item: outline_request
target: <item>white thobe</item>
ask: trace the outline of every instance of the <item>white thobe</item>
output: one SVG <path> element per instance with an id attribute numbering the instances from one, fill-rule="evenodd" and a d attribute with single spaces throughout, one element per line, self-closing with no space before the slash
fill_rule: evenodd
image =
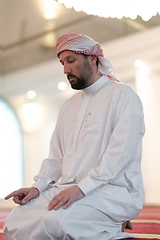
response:
<path id="1" fill-rule="evenodd" d="M 121 233 L 118 224 L 122 224 L 125 221 L 133 219 L 139 214 L 143 206 L 144 196 L 141 169 L 142 138 L 145 131 L 142 105 L 140 99 L 130 86 L 115 81 L 109 80 L 105 75 L 93 84 L 78 93 L 65 102 L 60 111 L 55 129 L 51 139 L 49 157 L 43 161 L 39 174 L 35 178 L 34 187 L 38 188 L 41 193 L 51 191 L 49 182 L 56 181 L 53 187 L 62 190 L 76 184 L 77 184 L 86 196 L 82 199 L 78 201 L 82 205 L 91 207 L 104 214 L 109 223 L 102 230 L 97 223 L 97 230 L 96 234 L 101 233 L 106 234 L 107 239 L 125 238 L 125 233 Z M 77 232 L 76 236 L 71 234 L 71 239 L 87 239 L 95 234 L 88 234 L 89 229 L 86 223 L 87 232 L 85 237 L 85 229 L 79 229 L 83 233 L 83 237 Z M 68 234 L 62 239 L 70 239 Z M 85 209 L 81 209 L 79 204 L 80 211 L 88 211 Z M 51 238 L 55 240 L 60 238 Z M 102 223 L 105 223 L 103 218 Z"/>
<path id="2" fill-rule="evenodd" d="M 141 198 L 139 199 L 142 204 L 143 200 L 143 193 L 141 175 L 141 141 L 145 131 L 142 106 L 139 98 L 135 92 L 127 85 L 110 80 L 105 75 L 92 85 L 75 95 L 64 104 L 60 112 L 55 130 L 51 139 L 50 152 L 49 158 L 44 160 L 40 172 L 35 178 L 36 182 L 33 186 L 37 187 L 41 191 L 45 190 L 53 179 L 56 183 L 61 176 L 61 180 L 56 185 L 62 185 L 69 183 L 76 182 L 86 196 L 91 191 L 104 184 L 111 184 L 125 187 L 129 191 L 133 190 L 140 194 Z"/>

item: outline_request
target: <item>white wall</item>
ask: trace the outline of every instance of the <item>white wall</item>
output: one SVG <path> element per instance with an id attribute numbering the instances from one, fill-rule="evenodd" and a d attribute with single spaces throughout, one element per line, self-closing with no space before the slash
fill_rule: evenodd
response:
<path id="1" fill-rule="evenodd" d="M 132 35 L 102 45 L 106 57 L 110 59 L 115 69 L 115 74 L 117 78 L 124 82 L 129 84 L 137 91 L 141 98 L 144 106 L 144 110 L 146 125 L 146 133 L 143 144 L 143 170 L 145 193 L 145 204 L 151 205 L 160 204 L 160 192 L 158 196 L 158 191 L 160 187 L 160 162 L 159 164 L 160 150 L 159 142 L 160 130 L 159 126 L 160 118 L 159 106 L 160 98 L 160 73 L 157 72 L 158 66 L 160 59 L 160 28 L 156 28 L 149 31 Z M 58 81 L 66 81 L 62 68 L 57 60 L 53 60 L 40 65 L 4 76 L 3 77 L 3 92 L 16 111 L 22 124 L 24 137 L 24 170 L 25 186 L 30 186 L 33 182 L 33 176 L 38 173 L 42 160 L 48 155 L 50 138 L 54 127 L 59 109 L 63 102 L 73 94 L 76 92 L 70 89 L 70 86 L 65 92 L 61 92 L 56 88 Z M 24 104 L 30 102 L 35 103 L 41 106 L 43 111 L 40 123 L 34 131 L 30 132 L 27 129 L 22 114 L 21 109 Z M 147 63 L 152 73 L 148 76 L 146 81 L 143 81 L 137 85 L 137 69 L 134 65 L 135 59 L 140 59 Z M 26 92 L 31 89 L 37 92 L 36 100 L 30 101 L 26 98 Z M 150 84 L 148 88 L 147 87 L 146 83 Z"/>

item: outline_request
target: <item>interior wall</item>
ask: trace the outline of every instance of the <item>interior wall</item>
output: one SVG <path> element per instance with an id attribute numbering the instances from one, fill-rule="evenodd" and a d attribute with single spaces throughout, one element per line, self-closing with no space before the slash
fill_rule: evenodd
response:
<path id="1" fill-rule="evenodd" d="M 38 173 L 42 160 L 48 156 L 50 138 L 54 128 L 58 112 L 61 106 L 65 100 L 76 92 L 68 87 L 67 90 L 61 92 L 56 87 L 59 81 L 67 81 L 60 64 L 58 60 L 54 60 L 24 70 L 3 76 L 3 92 L 14 108 L 22 124 L 24 139 L 24 170 L 25 186 L 28 187 L 33 183 L 33 177 Z M 123 82 L 131 85 L 137 92 L 142 100 L 144 107 L 144 111 L 146 126 L 146 134 L 143 143 L 143 159 L 142 163 L 145 192 L 145 205 L 151 205 L 160 204 L 160 197 L 158 192 L 160 181 L 159 171 L 160 167 L 159 159 L 160 153 L 159 141 L 158 137 L 160 134 L 160 128 L 157 127 L 160 120 L 159 106 L 160 98 L 159 92 L 160 88 L 159 75 L 155 73 L 142 78 L 145 79 L 141 84 L 138 79 L 138 71 L 134 64 L 135 59 L 140 59 L 148 61 L 152 55 L 152 51 L 156 52 L 155 47 L 155 39 L 153 35 L 157 36 L 158 33 L 160 37 L 160 28 L 158 28 L 145 33 L 135 34 L 131 36 L 122 38 L 102 45 L 106 57 L 110 59 L 115 69 L 115 76 Z M 27 103 L 34 103 L 41 106 L 40 122 L 37 123 L 37 127 L 32 131 L 27 131 L 26 121 L 22 113 L 22 106 Z M 26 98 L 26 92 L 31 89 L 37 92 L 36 100 L 30 101 Z M 33 116 L 29 115 L 28 119 L 32 120 Z M 150 85 L 146 87 L 146 83 L 150 84 Z M 159 51 L 159 46 L 156 45 L 158 49 Z M 146 37 L 148 40 L 146 43 Z"/>

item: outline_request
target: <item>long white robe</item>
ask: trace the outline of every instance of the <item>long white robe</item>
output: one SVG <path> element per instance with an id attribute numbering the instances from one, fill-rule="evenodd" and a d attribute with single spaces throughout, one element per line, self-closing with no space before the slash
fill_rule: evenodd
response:
<path id="1" fill-rule="evenodd" d="M 57 211 L 59 222 L 63 225 L 61 231 L 61 235 L 54 235 L 54 213 L 50 214 L 48 222 L 48 213 L 42 224 L 45 233 L 52 238 L 45 239 L 93 239 L 102 239 L 99 234 L 104 234 L 104 239 L 118 239 L 128 237 L 127 233 L 121 233 L 121 224 L 125 221 L 133 219 L 139 214 L 142 208 L 144 199 L 143 185 L 141 169 L 142 138 L 145 131 L 142 105 L 140 100 L 136 93 L 128 85 L 109 80 L 105 75 L 93 84 L 82 91 L 80 91 L 65 103 L 61 109 L 58 118 L 56 127 L 51 139 L 49 158 L 45 159 L 42 164 L 39 174 L 35 178 L 34 187 L 38 188 L 41 193 L 37 199 L 43 198 L 47 200 L 46 206 L 55 194 L 55 190 L 60 191 L 73 185 L 77 184 L 86 196 L 72 205 L 77 207 L 72 209 L 72 206 L 65 210 L 61 209 Z M 11 226 L 15 215 L 20 215 L 22 210 L 15 210 L 6 221 L 4 229 L 7 234 L 14 232 Z M 93 216 L 89 220 L 86 206 L 92 208 Z M 29 204 L 19 208 L 34 209 L 34 204 Z M 64 225 L 62 223 L 63 213 L 66 217 L 66 212 L 69 212 Z M 80 221 L 77 217 L 82 212 L 84 216 Z M 55 181 L 56 183 L 50 187 L 50 181 Z M 32 234 L 28 239 L 35 239 Z M 100 217 L 99 223 L 97 220 L 98 213 Z M 30 202 L 41 201 L 36 199 Z M 75 214 L 78 207 L 79 213 Z M 46 230 L 47 227 L 53 230 Z M 85 226 L 81 223 L 85 221 Z M 10 239 L 19 239 L 11 237 Z M 42 215 L 45 215 L 42 210 Z M 94 225 L 94 228 L 89 226 Z M 73 232 L 76 228 L 76 233 Z"/>

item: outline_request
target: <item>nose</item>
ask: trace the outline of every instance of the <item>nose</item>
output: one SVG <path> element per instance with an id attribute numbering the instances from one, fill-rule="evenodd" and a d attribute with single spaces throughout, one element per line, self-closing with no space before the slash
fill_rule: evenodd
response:
<path id="1" fill-rule="evenodd" d="M 71 73 L 71 70 L 68 64 L 64 64 L 64 74 L 68 74 Z"/>

